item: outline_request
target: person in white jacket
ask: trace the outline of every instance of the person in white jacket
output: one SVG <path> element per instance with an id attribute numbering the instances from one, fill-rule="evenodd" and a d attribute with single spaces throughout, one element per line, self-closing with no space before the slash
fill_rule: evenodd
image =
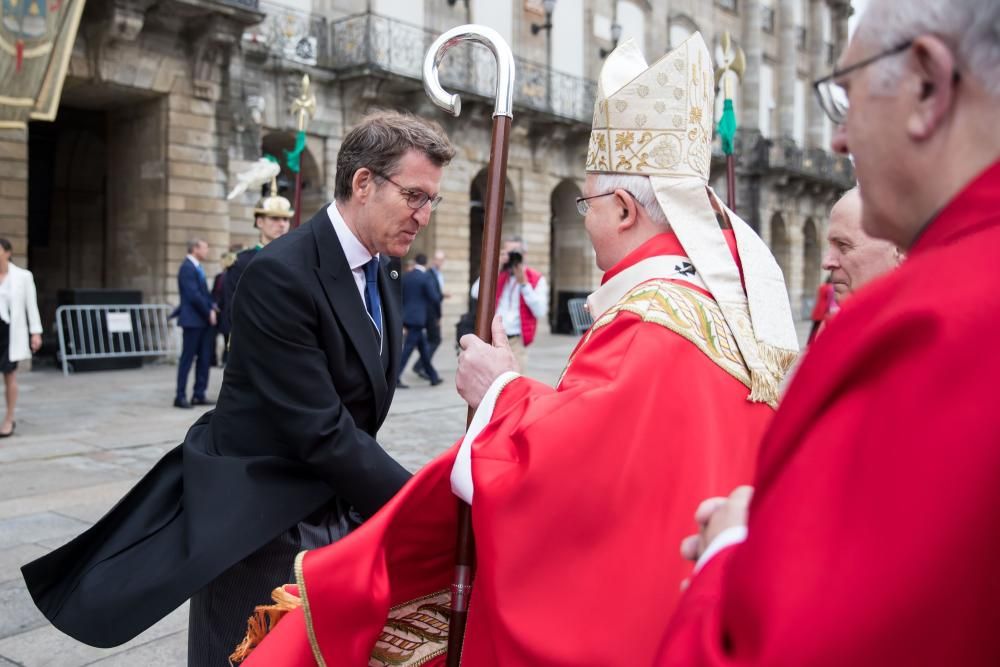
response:
<path id="1" fill-rule="evenodd" d="M 31 272 L 17 266 L 11 262 L 12 244 L 5 238 L 0 238 L 0 370 L 3 374 L 5 389 L 6 413 L 0 427 L 0 439 L 14 434 L 15 424 L 14 418 L 18 392 L 16 373 L 18 361 L 29 359 L 41 346 L 42 326 L 37 304 L 35 284 Z"/>

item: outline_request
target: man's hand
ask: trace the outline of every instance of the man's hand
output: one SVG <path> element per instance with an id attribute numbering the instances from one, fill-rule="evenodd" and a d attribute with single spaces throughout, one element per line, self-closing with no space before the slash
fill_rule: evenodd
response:
<path id="1" fill-rule="evenodd" d="M 526 278 L 523 264 L 517 264 L 512 268 L 512 272 L 517 282 L 521 285 L 526 284 Z"/>
<path id="2" fill-rule="evenodd" d="M 745 526 L 747 522 L 748 509 L 753 493 L 753 486 L 739 486 L 726 498 L 716 497 L 707 499 L 700 504 L 695 514 L 695 520 L 698 525 L 699 532 L 684 539 L 681 544 L 681 554 L 686 560 L 697 561 L 715 538 L 725 529 L 736 526 Z"/>
<path id="3" fill-rule="evenodd" d="M 510 347 L 499 312 L 492 321 L 492 330 L 493 346 L 489 345 L 473 334 L 464 335 L 459 342 L 462 349 L 458 359 L 458 368 L 456 374 L 456 387 L 460 395 L 473 409 L 477 409 L 485 394 L 497 377 L 508 371 L 519 371 L 516 360 Z"/>
<path id="4" fill-rule="evenodd" d="M 42 342 L 42 338 L 40 334 L 32 334 L 30 337 L 30 347 L 32 352 L 35 353 L 41 348 Z"/>
<path id="5" fill-rule="evenodd" d="M 210 310 L 209 319 L 210 326 L 216 326 L 217 324 L 217 317 L 216 312 L 213 308 L 213 310 Z"/>

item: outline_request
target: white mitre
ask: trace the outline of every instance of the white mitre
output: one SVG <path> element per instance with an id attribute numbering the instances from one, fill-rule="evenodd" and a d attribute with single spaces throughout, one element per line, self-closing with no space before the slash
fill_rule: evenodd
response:
<path id="1" fill-rule="evenodd" d="M 649 67 L 632 40 L 625 41 L 606 58 L 599 81 L 586 168 L 588 172 L 648 175 L 658 200 L 684 250 L 721 309 L 751 375 L 750 401 L 775 402 L 782 378 L 797 355 L 798 344 L 783 275 L 772 254 L 756 233 L 720 200 L 708 186 L 714 107 L 714 74 L 710 53 L 700 33 L 695 33 L 682 44 Z M 714 213 L 709 196 L 726 212 L 734 232 L 747 289 L 744 293 L 739 272 Z"/>

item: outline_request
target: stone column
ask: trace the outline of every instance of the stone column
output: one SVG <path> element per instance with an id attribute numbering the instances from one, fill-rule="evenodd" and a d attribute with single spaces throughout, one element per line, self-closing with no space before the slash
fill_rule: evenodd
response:
<path id="1" fill-rule="evenodd" d="M 794 125 L 794 90 L 796 78 L 797 47 L 796 40 L 796 27 L 794 23 L 794 4 L 800 0 L 780 0 L 777 18 L 779 35 L 778 97 L 779 123 L 772 135 L 780 137 L 791 137 Z"/>
<path id="2" fill-rule="evenodd" d="M 745 0 L 743 7 L 742 44 L 747 60 L 747 68 L 740 89 L 739 126 L 748 130 L 760 130 L 759 114 L 761 93 L 761 78 L 760 73 L 763 63 L 762 14 L 762 4 L 760 0 Z"/>
<path id="3" fill-rule="evenodd" d="M 811 2 L 809 28 L 811 40 L 810 59 L 810 81 L 824 76 L 829 68 L 827 64 L 827 45 L 823 35 L 823 11 L 829 11 L 825 1 Z M 815 94 L 810 87 L 806 92 L 809 98 L 806 102 L 807 143 L 808 147 L 829 149 L 824 144 L 824 127 L 825 117 L 815 98 Z"/>
<path id="4" fill-rule="evenodd" d="M 26 129 L 0 129 L 0 235 L 10 240 L 13 246 L 13 262 L 26 267 L 28 228 L 27 224 L 28 208 L 27 192 L 28 186 L 28 134 Z"/>
<path id="5" fill-rule="evenodd" d="M 788 275 L 785 276 L 794 320 L 799 321 L 802 315 L 803 278 L 804 274 L 804 228 L 803 216 L 797 212 L 786 217 L 786 227 L 788 235 L 789 249 L 789 258 Z"/>

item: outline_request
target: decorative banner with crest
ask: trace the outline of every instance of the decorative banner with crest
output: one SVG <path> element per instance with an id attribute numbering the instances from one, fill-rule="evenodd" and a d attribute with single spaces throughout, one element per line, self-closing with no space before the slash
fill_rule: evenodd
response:
<path id="1" fill-rule="evenodd" d="M 0 128 L 23 128 L 29 120 L 54 120 L 85 0 L 0 0 L 0 83 Z"/>

